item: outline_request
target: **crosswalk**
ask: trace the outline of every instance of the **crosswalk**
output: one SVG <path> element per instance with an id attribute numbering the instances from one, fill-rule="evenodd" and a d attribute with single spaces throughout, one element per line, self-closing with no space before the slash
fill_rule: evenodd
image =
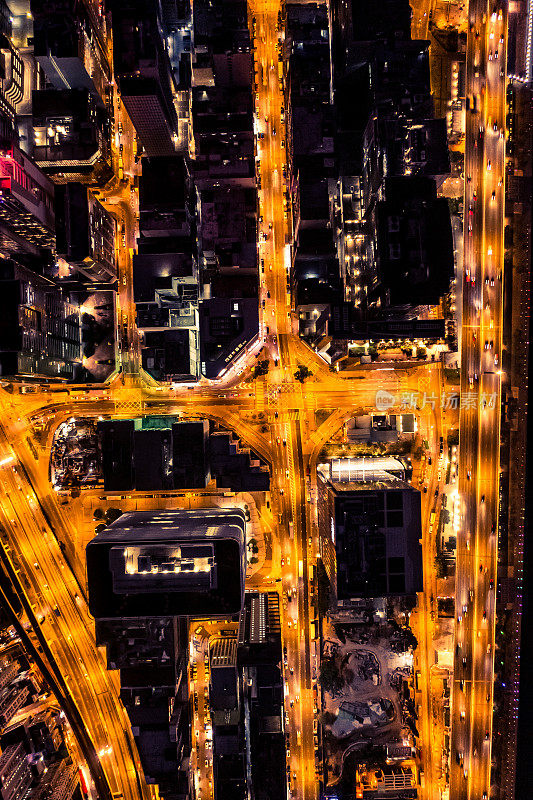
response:
<path id="1" fill-rule="evenodd" d="M 264 386 L 263 382 L 256 381 L 255 388 L 255 407 L 257 412 L 263 412 L 265 409 L 265 395 Z"/>
<path id="2" fill-rule="evenodd" d="M 131 413 L 142 414 L 144 410 L 144 403 L 142 400 L 120 401 L 116 400 L 115 403 L 115 415 L 119 416 L 125 413 Z"/>

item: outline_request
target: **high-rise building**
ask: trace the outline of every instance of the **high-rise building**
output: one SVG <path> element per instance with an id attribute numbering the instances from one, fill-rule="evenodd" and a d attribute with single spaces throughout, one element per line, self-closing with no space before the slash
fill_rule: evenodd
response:
<path id="1" fill-rule="evenodd" d="M 202 374 L 215 378 L 238 353 L 241 345 L 234 337 L 236 316 L 248 327 L 249 318 L 254 336 L 257 324 L 246 308 L 247 304 L 258 307 L 257 204 L 253 109 L 253 61 L 247 4 L 241 0 L 229 0 L 216 8 L 207 0 L 198 0 L 194 5 L 191 92 L 192 142 L 198 223 L 197 256 L 203 300 L 200 310 L 200 331 Z M 225 360 L 215 365 L 211 354 L 222 351 Z M 227 317 L 228 328 L 223 330 L 224 324 L 219 318 Z M 212 320 L 205 325 L 208 314 Z M 215 334 L 215 325 L 221 334 Z"/>
<path id="2" fill-rule="evenodd" d="M 112 78 L 109 56 L 106 16 L 102 5 L 74 0 L 30 0 L 31 13 L 33 18 L 33 44 L 35 57 L 46 76 L 48 82 L 54 88 L 60 90 L 67 86 L 73 89 L 87 89 L 101 106 Z"/>
<path id="3" fill-rule="evenodd" d="M 373 246 L 373 272 L 376 288 L 368 291 L 369 306 L 375 305 L 379 308 L 414 309 L 418 306 L 438 304 L 440 299 L 449 289 L 454 273 L 453 241 L 448 203 L 446 197 L 437 197 L 435 179 L 425 176 L 385 178 L 382 198 L 368 214 L 369 223 L 375 232 L 376 241 Z"/>
<path id="4" fill-rule="evenodd" d="M 268 491 L 270 486 L 270 473 L 267 465 L 251 452 L 249 448 L 241 448 L 239 440 L 229 431 L 214 431 L 209 438 L 209 460 L 212 476 L 216 481 L 218 487 L 231 489 L 233 491 Z"/>
<path id="5" fill-rule="evenodd" d="M 133 446 L 134 420 L 106 420 L 98 422 L 97 431 L 101 441 L 102 464 L 104 479 L 104 491 L 114 491 L 129 490 L 133 487 L 134 473 Z"/>
<path id="6" fill-rule="evenodd" d="M 134 280 L 134 291 L 136 303 L 153 303 L 155 293 L 159 292 L 163 298 L 173 290 L 173 279 L 185 279 L 194 278 L 193 252 L 195 236 L 194 210 L 192 204 L 192 188 L 190 167 L 182 155 L 170 157 L 147 157 L 142 159 L 142 172 L 139 182 L 139 226 L 138 253 L 133 258 Z M 169 294 L 168 301 L 174 299 Z"/>
<path id="7" fill-rule="evenodd" d="M 51 259 L 55 246 L 54 185 L 37 167 L 30 158 L 12 142 L 7 144 L 0 151 L 0 243 L 3 253 L 21 257 L 33 264 L 40 259 L 47 261 Z"/>
<path id="8" fill-rule="evenodd" d="M 209 429 L 209 422 L 205 420 L 174 423 L 172 427 L 173 451 L 173 466 L 174 488 L 186 489 L 205 488 L 210 479 L 209 455 L 208 451 Z"/>
<path id="9" fill-rule="evenodd" d="M 23 31 L 19 23 L 22 17 L 28 22 L 22 3 L 12 12 L 3 0 L 0 3 L 0 57 L 1 61 L 0 80 L 0 246 L 3 254 L 22 257 L 25 264 L 42 268 L 42 262 L 51 260 L 55 242 L 54 219 L 54 184 L 43 174 L 30 157 L 33 140 L 33 131 L 28 121 L 31 117 L 31 90 L 35 86 L 38 70 L 33 59 L 27 31 Z"/>
<path id="10" fill-rule="evenodd" d="M 173 488 L 172 471 L 172 432 L 171 428 L 159 428 L 135 429 L 133 435 L 134 454 L 131 456 L 134 460 L 134 486 L 137 491 L 152 491 Z"/>
<path id="11" fill-rule="evenodd" d="M 25 714 L 22 720 L 19 713 L 3 731 L 0 738 L 0 745 L 3 751 L 9 746 L 22 743 L 27 754 L 41 754 L 48 760 L 54 758 L 64 741 L 62 730 L 58 722 L 58 714 L 51 709 L 47 709 Z"/>
<path id="12" fill-rule="evenodd" d="M 239 626 L 237 659 L 240 671 L 242 686 L 242 700 L 245 722 L 248 727 L 247 738 L 249 742 L 249 771 L 251 775 L 252 797 L 258 799 L 265 797 L 282 797 L 286 795 L 286 750 L 283 718 L 284 698 L 281 668 L 282 659 L 279 597 L 277 593 L 246 592 Z"/>
<path id="13" fill-rule="evenodd" d="M 151 617 L 184 615 L 228 617 L 241 613 L 244 591 L 245 561 L 245 515 L 241 509 L 218 508 L 186 511 L 164 510 L 126 513 L 110 525 L 86 546 L 90 610 L 96 619 L 114 619 L 145 616 L 149 608 Z"/>
<path id="14" fill-rule="evenodd" d="M 307 305 L 327 304 L 340 297 L 339 264 L 330 217 L 330 185 L 335 174 L 334 109 L 331 100 L 331 76 L 329 39 L 327 35 L 329 25 L 327 6 L 316 3 L 288 3 L 287 7 L 288 71 L 287 84 L 290 88 L 290 103 L 287 109 L 287 147 L 291 154 L 287 166 L 287 186 L 292 198 L 293 254 L 290 277 L 296 307 L 303 315 Z"/>
<path id="15" fill-rule="evenodd" d="M 225 374 L 239 354 L 255 340 L 259 332 L 259 320 L 258 303 L 256 298 L 237 299 L 233 298 L 218 297 L 201 301 L 199 306 L 200 324 L 200 353 L 202 374 L 209 378 L 217 378 Z"/>
<path id="16" fill-rule="evenodd" d="M 96 619 L 96 641 L 107 647 L 108 669 L 120 669 L 121 697 L 127 709 L 147 782 L 158 785 L 160 793 L 166 800 L 184 800 L 188 798 L 189 716 L 187 615 L 237 617 L 242 607 L 244 591 L 245 549 L 245 514 L 239 509 L 217 509 L 212 510 L 139 512 L 124 515 L 88 544 L 87 557 L 90 608 Z"/>
<path id="17" fill-rule="evenodd" d="M 368 121 L 363 137 L 363 206 L 366 212 L 380 196 L 385 177 L 416 176 L 435 177 L 439 186 L 450 171 L 450 160 L 445 119 L 410 119 L 387 102 L 383 106 L 375 108 Z"/>
<path id="18" fill-rule="evenodd" d="M 0 694 L 0 727 L 6 726 L 11 720 L 18 710 L 30 701 L 30 692 L 26 686 L 17 686 L 13 684 L 4 689 Z"/>
<path id="19" fill-rule="evenodd" d="M 0 756 L 0 796 L 1 800 L 22 800 L 28 796 L 28 792 L 31 785 L 32 779 L 30 768 L 23 745 L 21 743 L 8 746 Z"/>
<path id="20" fill-rule="evenodd" d="M 5 376 L 20 376 L 67 379 L 72 379 L 82 364 L 79 308 L 68 301 L 52 281 L 9 259 L 0 259 L 0 373 Z"/>
<path id="21" fill-rule="evenodd" d="M 209 425 L 208 420 L 177 422 L 175 417 L 156 418 L 152 417 L 147 419 L 137 418 L 129 420 L 99 420 L 97 428 L 102 456 L 102 468 L 104 479 L 105 491 L 170 489 L 200 489 L 206 487 L 210 479 L 208 440 L 209 436 Z"/>
<path id="22" fill-rule="evenodd" d="M 63 758 L 62 760 L 50 763 L 46 769 L 38 785 L 32 792 L 28 800 L 41 800 L 41 798 L 53 798 L 53 800 L 76 800 L 80 797 L 79 782 L 79 769 L 77 765 L 72 762 L 70 758 Z"/>
<path id="23" fill-rule="evenodd" d="M 420 492 L 381 467 L 375 471 L 368 463 L 364 472 L 355 472 L 345 466 L 333 473 L 331 463 L 318 474 L 318 508 L 321 557 L 337 600 L 345 602 L 355 598 L 403 595 L 413 595 L 422 590 L 422 565 Z"/>
<path id="24" fill-rule="evenodd" d="M 213 768 L 215 800 L 244 800 L 246 796 L 246 782 L 245 731 L 239 671 L 237 664 L 237 639 L 233 637 L 220 637 L 213 641 L 209 648 L 210 671 L 210 682 L 209 693 L 213 731 Z"/>
<path id="25" fill-rule="evenodd" d="M 160 794 L 167 800 L 185 800 L 188 796 L 188 757 L 190 753 L 190 729 L 189 698 L 187 678 L 188 635 L 186 619 L 173 617 L 141 618 L 97 621 L 96 636 L 98 644 L 106 645 L 108 669 L 120 669 L 121 698 L 128 713 L 147 782 L 158 785 Z"/>
<path id="26" fill-rule="evenodd" d="M 283 797 L 286 793 L 286 750 L 283 723 L 283 683 L 281 671 L 282 656 L 279 598 L 276 593 L 246 592 L 237 636 L 224 635 L 210 640 L 209 651 L 209 666 L 210 672 L 209 699 L 213 737 L 214 797 L 218 800 L 250 798 Z"/>
<path id="27" fill-rule="evenodd" d="M 70 182 L 56 187 L 55 192 L 56 224 L 56 255 L 63 260 L 60 271 L 60 276 L 69 280 L 76 278 L 82 282 L 100 282 L 109 283 L 115 281 L 117 277 L 116 244 L 116 222 L 86 186 L 77 182 Z"/>
<path id="28" fill-rule="evenodd" d="M 24 64 L 19 50 L 12 41 L 12 14 L 5 0 L 0 1 L 0 49 L 2 60 L 2 71 L 0 77 L 0 140 L 1 144 L 17 142 L 16 123 L 16 109 L 24 96 Z"/>
<path id="29" fill-rule="evenodd" d="M 3 664 L 0 668 L 0 689 L 2 689 L 14 679 L 18 673 L 20 668 L 20 664 L 17 660 L 13 660 Z"/>
<path id="30" fill-rule="evenodd" d="M 194 214 L 192 203 L 192 182 L 189 166 L 182 155 L 143 158 L 139 189 L 140 236 L 138 240 L 138 252 L 133 258 L 134 293 L 136 304 L 137 324 L 142 333 L 142 351 L 143 367 L 157 380 L 176 380 L 196 378 L 199 372 L 198 313 L 199 286 L 196 265 L 193 255 L 196 245 Z"/>
<path id="31" fill-rule="evenodd" d="M 166 34 L 160 3 L 155 0 L 113 0 L 110 5 L 112 13 L 114 66 L 122 99 L 147 155 L 152 156 L 173 155 L 178 144 L 178 119 L 174 101 L 177 88 L 164 38 Z"/>
<path id="32" fill-rule="evenodd" d="M 103 185 L 113 177 L 109 112 L 87 88 L 54 89 L 34 90 L 32 97 L 33 124 L 35 139 L 33 155 L 39 168 L 56 183 L 76 181 L 91 185 Z"/>

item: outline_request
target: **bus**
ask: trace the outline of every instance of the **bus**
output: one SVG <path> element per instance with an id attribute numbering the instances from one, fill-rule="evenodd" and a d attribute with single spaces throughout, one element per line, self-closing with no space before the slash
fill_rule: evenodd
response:
<path id="1" fill-rule="evenodd" d="M 79 767 L 78 772 L 79 783 L 82 796 L 86 800 L 88 797 L 88 789 L 84 773 L 81 767 Z"/>

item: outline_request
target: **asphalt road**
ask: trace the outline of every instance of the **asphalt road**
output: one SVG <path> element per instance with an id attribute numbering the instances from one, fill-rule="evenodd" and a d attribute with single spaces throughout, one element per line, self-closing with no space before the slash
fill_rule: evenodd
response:
<path id="1" fill-rule="evenodd" d="M 459 490 L 462 500 L 462 527 L 458 540 L 456 583 L 455 651 L 451 746 L 451 798 L 474 800 L 490 796 L 490 779 L 497 565 L 497 535 L 499 504 L 499 469 L 502 348 L 503 238 L 505 195 L 505 74 L 507 35 L 507 12 L 505 4 L 476 2 L 470 2 L 466 91 L 469 102 L 465 148 L 464 261 L 461 389 Z"/>

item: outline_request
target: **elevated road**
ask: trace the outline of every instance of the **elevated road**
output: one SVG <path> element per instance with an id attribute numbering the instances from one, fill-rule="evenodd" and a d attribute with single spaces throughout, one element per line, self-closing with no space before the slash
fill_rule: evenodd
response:
<path id="1" fill-rule="evenodd" d="M 0 429 L 5 433 L 3 457 L 14 460 L 6 467 L 1 504 L 9 546 L 24 579 L 28 581 L 28 595 L 42 621 L 52 651 L 99 758 L 110 788 L 128 800 L 152 797 L 152 790 L 145 784 L 127 717 L 119 700 L 118 673 L 106 672 L 103 655 L 95 647 L 93 623 L 88 614 L 82 591 L 58 543 L 75 539 L 71 520 L 49 484 L 48 451 L 32 440 L 31 421 L 40 418 L 56 423 L 72 415 L 133 416 L 139 414 L 183 412 L 186 416 L 205 416 L 226 424 L 272 465 L 271 502 L 281 556 L 263 587 L 281 586 L 284 671 L 288 743 L 287 763 L 293 797 L 311 800 L 319 796 L 314 719 L 317 715 L 317 671 L 313 624 L 317 605 L 310 579 L 318 549 L 315 509 L 309 498 L 309 472 L 326 440 L 351 416 L 375 410 L 376 391 L 385 389 L 396 397 L 396 411 L 401 393 L 417 393 L 422 385 L 439 397 L 441 385 L 440 364 L 376 365 L 337 375 L 299 340 L 287 285 L 287 219 L 284 209 L 284 170 L 286 162 L 285 109 L 278 64 L 284 41 L 278 18 L 281 5 L 263 0 L 251 5 L 255 37 L 256 123 L 261 225 L 259 248 L 261 292 L 260 301 L 261 336 L 271 362 L 267 378 L 248 382 L 256 352 L 247 353 L 220 381 L 202 381 L 192 386 L 156 386 L 142 371 L 132 292 L 131 252 L 123 253 L 120 274 L 121 316 L 118 320 L 123 372 L 103 388 L 44 386 L 29 394 L 0 392 Z M 114 194 L 126 228 L 126 244 L 132 247 L 135 209 L 124 186 Z M 203 741 L 198 779 L 207 797 L 212 790 Z M 431 627 L 424 623 L 417 634 L 429 666 Z M 302 387 L 293 376 L 299 364 L 307 364 L 314 375 Z M 428 575 L 433 569 L 430 542 L 424 542 L 424 565 Z M 265 422 L 251 423 L 245 415 L 261 406 Z M 435 448 L 442 422 L 436 417 L 430 445 Z M 426 774 L 432 774 L 430 742 L 421 742 L 430 749 L 425 757 Z M 425 623 L 431 607 L 427 595 L 420 609 Z M 423 713 L 430 715 L 429 687 L 426 682 Z M 476 418 L 472 418 L 471 446 L 477 448 Z M 430 739 L 429 720 L 424 719 L 421 728 Z M 315 411 L 330 412 L 319 425 Z M 478 343 L 470 358 L 482 358 Z"/>
<path id="2" fill-rule="evenodd" d="M 501 402 L 503 283 L 503 244 L 505 197 L 505 135 L 507 24 L 506 4 L 472 0 L 469 7 L 469 31 L 467 45 L 467 76 L 466 91 L 468 100 L 465 163 L 464 239 L 465 265 L 461 354 L 461 391 L 459 492 L 462 500 L 462 527 L 458 541 L 456 583 L 455 651 L 451 748 L 451 797 L 468 800 L 489 797 L 490 787 L 497 565 L 497 536 L 499 505 L 499 467 Z"/>

